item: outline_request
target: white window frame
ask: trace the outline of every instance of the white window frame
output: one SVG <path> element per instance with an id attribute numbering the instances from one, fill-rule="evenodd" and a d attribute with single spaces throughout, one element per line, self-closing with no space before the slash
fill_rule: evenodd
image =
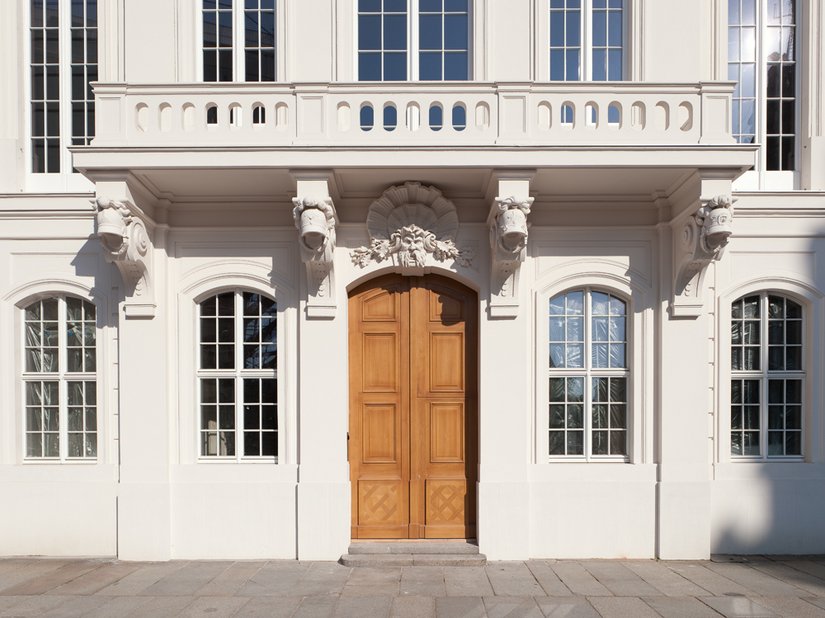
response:
<path id="1" fill-rule="evenodd" d="M 726 388 L 730 389 L 732 380 L 758 380 L 760 393 L 759 435 L 760 455 L 734 455 L 731 451 L 733 429 L 729 426 L 732 412 L 730 400 L 726 410 L 728 421 L 728 453 L 731 461 L 740 462 L 803 461 L 806 455 L 808 370 L 809 340 L 806 336 L 808 332 L 808 312 L 804 303 L 785 292 L 770 290 L 758 290 L 739 295 L 730 301 L 727 324 L 728 348 L 732 347 L 731 339 L 732 305 L 746 297 L 759 296 L 760 352 L 760 370 L 733 370 L 730 358 L 727 365 L 729 375 Z M 770 379 L 794 379 L 801 380 L 800 455 L 768 455 L 768 415 L 768 391 Z M 793 302 L 801 307 L 802 323 L 801 370 L 769 370 L 768 365 L 769 342 L 768 296 L 776 296 Z"/>
<path id="2" fill-rule="evenodd" d="M 59 0 L 59 30 L 60 78 L 59 83 L 60 121 L 59 135 L 60 145 L 60 172 L 33 172 L 32 153 L 31 66 L 31 0 L 23 0 L 21 37 L 22 41 L 22 81 L 25 86 L 21 91 L 19 100 L 23 110 L 23 155 L 25 159 L 25 182 L 27 191 L 58 192 L 93 192 L 94 184 L 72 168 L 71 139 L 71 114 L 71 2 L 67 0 Z M 101 6 L 98 2 L 98 73 L 100 77 L 102 59 L 100 26 L 101 22 Z"/>
<path id="3" fill-rule="evenodd" d="M 756 133 L 756 143 L 758 147 L 755 168 L 746 172 L 734 182 L 734 191 L 771 190 L 777 191 L 794 190 L 800 186 L 801 159 L 802 155 L 802 83 L 807 67 L 802 49 L 803 37 L 803 25 L 806 19 L 804 8 L 806 3 L 801 0 L 796 0 L 796 73 L 795 96 L 796 107 L 795 114 L 795 170 L 768 170 L 766 153 L 767 139 L 767 64 L 764 59 L 763 48 L 767 18 L 767 0 L 757 0 L 756 47 L 756 112 L 757 116 Z M 727 49 L 729 17 L 727 0 L 725 0 L 725 26 L 724 30 L 725 50 Z M 727 71 L 727 61 L 725 65 Z"/>
<path id="4" fill-rule="evenodd" d="M 232 0 L 233 30 L 233 80 L 229 82 L 204 82 L 203 53 L 203 0 L 191 0 L 194 4 L 194 25 L 195 61 L 194 65 L 196 74 L 194 81 L 210 84 L 254 83 L 260 85 L 281 83 L 286 81 L 286 53 L 285 38 L 287 34 L 286 21 L 287 21 L 286 0 L 275 0 L 275 81 L 246 82 L 245 79 L 238 79 L 238 75 L 245 77 L 245 59 L 244 0 Z"/>
<path id="5" fill-rule="evenodd" d="M 56 292 L 36 295 L 17 304 L 19 320 L 18 345 L 19 373 L 16 381 L 20 386 L 19 408 L 21 449 L 21 458 L 24 464 L 76 464 L 87 465 L 99 463 L 103 458 L 103 425 L 101 381 L 99 377 L 101 364 L 101 330 L 98 325 L 100 318 L 100 308 L 91 299 L 71 293 Z M 30 457 L 26 454 L 28 449 L 27 436 L 26 383 L 37 381 L 58 382 L 58 425 L 59 457 Z M 26 372 L 26 327 L 25 312 L 32 304 L 49 299 L 57 299 L 58 347 L 58 372 Z M 70 381 L 95 382 L 96 408 L 96 455 L 92 457 L 68 457 L 68 385 Z M 94 306 L 96 318 L 95 335 L 95 372 L 67 372 L 68 349 L 66 328 L 67 318 L 66 297 L 72 297 Z"/>
<path id="6" fill-rule="evenodd" d="M 285 437 L 283 407 L 283 392 L 281 376 L 283 316 L 275 294 L 241 286 L 237 287 L 225 288 L 198 295 L 193 308 L 195 317 L 194 340 L 195 347 L 193 359 L 195 381 L 193 386 L 195 412 L 194 417 L 195 455 L 199 463 L 278 463 L 284 460 Z M 277 456 L 249 456 L 240 454 L 243 448 L 244 417 L 242 395 L 244 378 L 276 379 L 276 413 L 277 433 L 276 440 L 278 452 Z M 207 455 L 202 452 L 201 403 L 201 378 L 233 379 L 235 384 L 235 427 L 233 431 L 235 438 L 235 456 Z M 234 295 L 234 319 L 235 323 L 234 344 L 235 352 L 233 369 L 201 369 L 200 364 L 201 345 L 200 306 L 205 300 L 230 292 Z M 243 294 L 249 292 L 273 299 L 276 309 L 276 369 L 243 369 Z"/>
<path id="7" fill-rule="evenodd" d="M 407 0 L 407 80 L 379 81 L 367 81 L 358 83 L 372 83 L 401 84 L 419 81 L 419 54 L 420 50 L 419 35 L 419 0 Z M 468 0 L 468 80 L 457 80 L 462 82 L 475 80 L 475 47 L 476 41 L 475 34 L 476 26 L 474 12 L 474 0 Z M 358 27 L 359 19 L 358 0 L 352 0 L 353 22 L 353 48 L 352 63 L 354 81 L 359 81 L 359 62 Z M 431 83 L 452 82 L 447 80 L 439 80 Z"/>
<path id="8" fill-rule="evenodd" d="M 549 463 L 598 462 L 615 463 L 627 463 L 634 460 L 634 445 L 636 441 L 634 422 L 635 395 L 634 348 L 634 317 L 630 297 L 614 289 L 596 284 L 592 285 L 572 285 L 547 294 L 540 295 L 537 310 L 537 319 L 540 326 L 537 330 L 538 342 L 538 371 L 537 408 L 544 411 L 538 415 L 537 461 Z M 584 377 L 584 455 L 549 455 L 549 408 L 550 404 L 549 381 L 551 377 L 568 377 L 579 376 Z M 591 386 L 593 377 L 624 377 L 626 381 L 626 455 L 592 455 L 592 399 Z M 549 369 L 549 303 L 552 298 L 575 291 L 583 291 L 585 299 L 583 318 L 584 322 L 584 366 L 580 368 Z M 604 293 L 617 298 L 625 303 L 625 368 L 592 368 L 591 305 L 591 292 Z"/>

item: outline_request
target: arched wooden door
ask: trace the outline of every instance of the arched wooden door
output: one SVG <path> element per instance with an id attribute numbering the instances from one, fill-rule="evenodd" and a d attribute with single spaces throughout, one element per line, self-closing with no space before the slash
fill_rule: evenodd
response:
<path id="1" fill-rule="evenodd" d="M 475 538 L 475 479 L 477 459 L 477 296 L 473 291 L 443 276 L 411 278 L 389 275 L 368 282 L 352 292 L 349 301 L 350 418 L 349 451 L 352 491 L 352 538 Z"/>

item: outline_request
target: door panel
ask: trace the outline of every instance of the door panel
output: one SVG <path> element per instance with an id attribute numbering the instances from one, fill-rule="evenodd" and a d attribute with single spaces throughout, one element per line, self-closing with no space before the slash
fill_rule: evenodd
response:
<path id="1" fill-rule="evenodd" d="M 477 429 L 476 376 L 476 331 L 477 299 L 475 293 L 446 278 L 434 276 L 413 279 L 392 275 L 365 284 L 351 294 L 349 308 L 350 348 L 350 463 L 353 491 L 352 538 L 469 538 L 475 536 L 475 480 Z"/>

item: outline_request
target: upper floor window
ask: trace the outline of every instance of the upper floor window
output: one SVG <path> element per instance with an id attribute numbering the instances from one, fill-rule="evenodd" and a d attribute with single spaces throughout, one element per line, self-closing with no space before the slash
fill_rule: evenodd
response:
<path id="1" fill-rule="evenodd" d="M 199 437 L 201 457 L 239 460 L 243 458 L 278 458 L 277 336 L 277 308 L 275 300 L 254 292 L 235 291 L 222 293 L 204 300 L 198 305 L 199 329 L 199 367 L 197 371 L 200 409 Z"/>
<path id="2" fill-rule="evenodd" d="M 233 81 L 264 82 L 275 80 L 276 53 L 275 48 L 275 0 L 203 0 L 202 12 L 203 60 L 203 80 L 209 82 L 229 82 Z"/>
<path id="3" fill-rule="evenodd" d="M 625 30 L 624 0 L 550 0 L 550 81 L 618 81 L 624 78 L 625 56 L 624 52 Z"/>
<path id="4" fill-rule="evenodd" d="M 796 0 L 729 0 L 728 7 L 729 28 L 728 79 L 737 82 L 733 97 L 732 133 L 739 143 L 757 143 L 763 145 L 763 161 L 758 168 L 770 171 L 794 170 L 796 166 L 796 137 L 797 129 Z"/>
<path id="5" fill-rule="evenodd" d="M 468 80 L 470 76 L 470 11 L 469 0 L 358 0 L 357 30 L 358 52 L 358 77 L 359 81 L 452 80 Z"/>
<path id="6" fill-rule="evenodd" d="M 25 459 L 45 459 L 58 461 L 94 459 L 97 455 L 96 312 L 93 304 L 70 296 L 37 300 L 24 309 L 24 355 L 22 371 L 24 413 Z"/>
<path id="7" fill-rule="evenodd" d="M 766 293 L 742 297 L 733 303 L 731 317 L 731 452 L 732 456 L 757 458 L 792 457 L 799 458 L 802 454 L 802 419 L 805 374 L 803 368 L 803 313 L 800 304 L 782 296 Z"/>
<path id="8" fill-rule="evenodd" d="M 615 458 L 626 459 L 628 452 L 628 383 L 630 375 L 627 359 L 627 307 L 625 302 L 617 297 L 601 291 L 585 289 L 570 291 L 553 297 L 549 302 L 549 457 L 569 456 L 586 459 Z"/>
<path id="9" fill-rule="evenodd" d="M 70 154 L 65 146 L 88 145 L 94 136 L 95 118 L 94 99 L 90 84 L 98 79 L 97 0 L 30 0 L 30 55 L 30 125 L 31 171 L 35 173 L 57 173 L 70 170 Z"/>

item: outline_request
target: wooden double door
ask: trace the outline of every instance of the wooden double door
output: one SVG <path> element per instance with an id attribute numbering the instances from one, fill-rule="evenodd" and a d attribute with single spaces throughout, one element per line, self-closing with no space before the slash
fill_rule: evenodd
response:
<path id="1" fill-rule="evenodd" d="M 475 538 L 475 480 L 477 457 L 477 296 L 473 291 L 449 279 L 432 275 L 411 279 L 391 274 L 366 283 L 352 292 L 349 301 L 350 407 L 349 455 L 352 491 L 352 538 Z"/>

